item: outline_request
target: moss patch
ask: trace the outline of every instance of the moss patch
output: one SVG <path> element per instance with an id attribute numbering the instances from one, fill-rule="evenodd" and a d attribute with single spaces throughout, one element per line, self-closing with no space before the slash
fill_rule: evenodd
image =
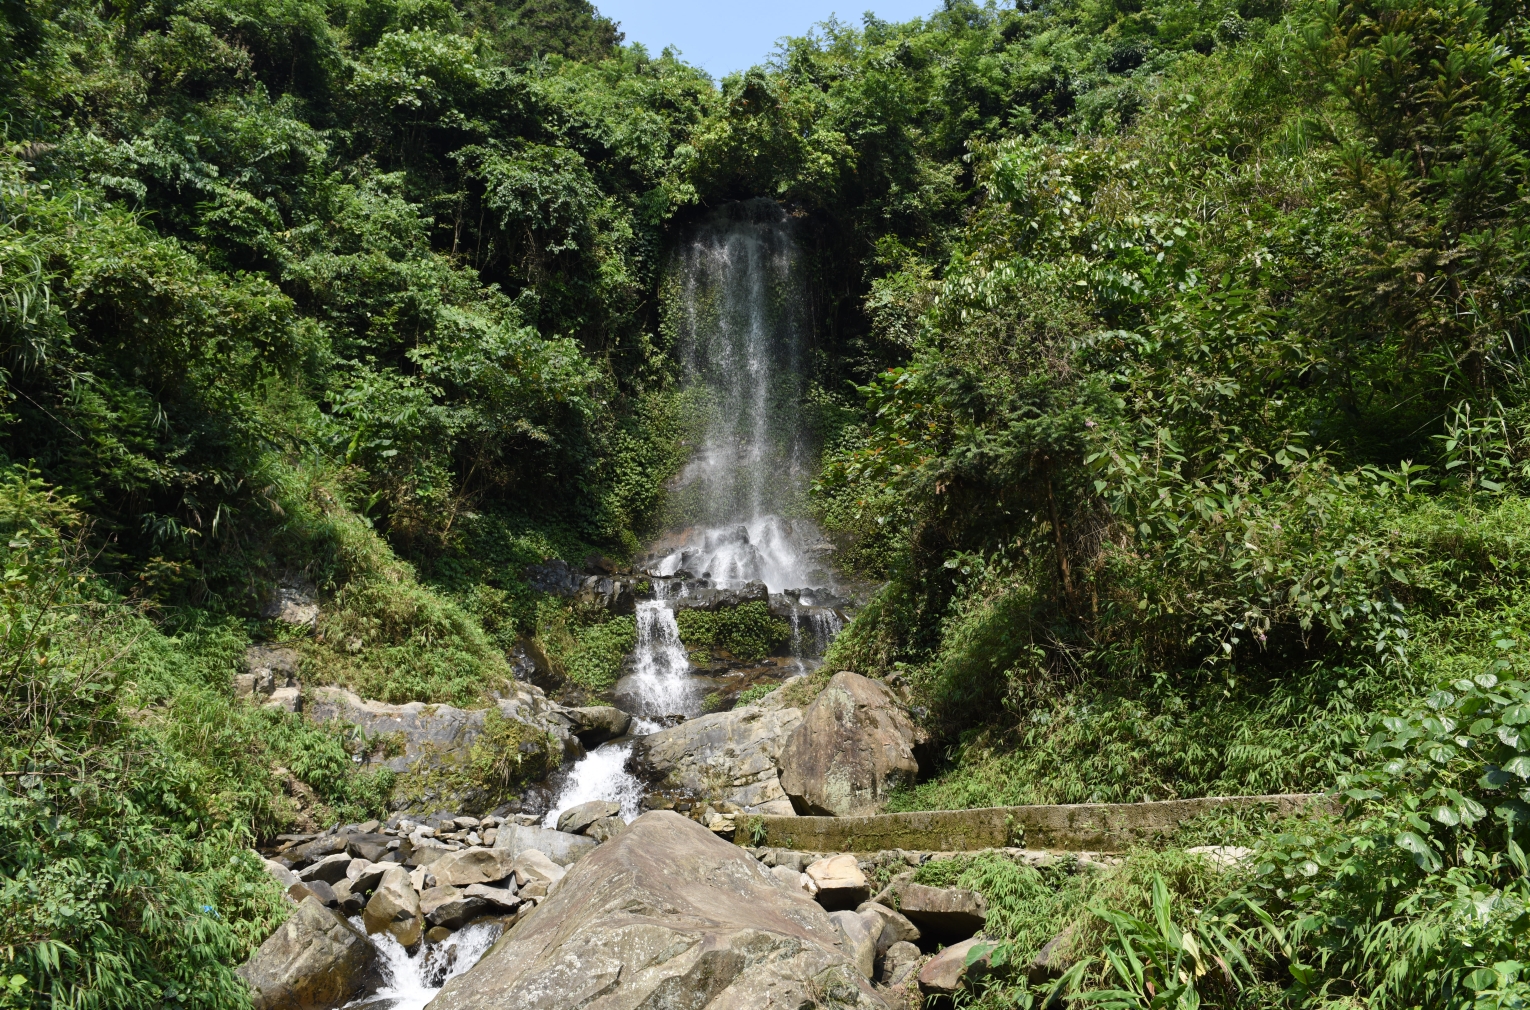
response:
<path id="1" fill-rule="evenodd" d="M 497 709 L 487 711 L 482 730 L 465 752 L 445 753 L 429 749 L 399 781 L 394 792 L 395 806 L 401 802 L 407 809 L 439 804 L 466 811 L 486 810 L 512 797 L 525 784 L 543 779 L 561 763 L 562 744 L 550 734 L 514 719 L 507 718 Z"/>

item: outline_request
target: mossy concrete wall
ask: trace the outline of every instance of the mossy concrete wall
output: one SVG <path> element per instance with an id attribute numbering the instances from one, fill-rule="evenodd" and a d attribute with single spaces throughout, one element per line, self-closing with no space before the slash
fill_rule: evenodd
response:
<path id="1" fill-rule="evenodd" d="M 1009 846 L 1068 851 L 1119 852 L 1175 830 L 1181 823 L 1220 808 L 1262 808 L 1278 815 L 1288 815 L 1313 806 L 1326 812 L 1336 808 L 1333 800 L 1323 794 L 1277 794 L 1273 795 L 1200 798 L 1129 804 L 1042 805 L 911 812 L 853 817 L 791 816 L 763 816 L 764 837 L 753 844 L 819 852 L 872 852 L 891 849 L 926 851 L 968 851 Z"/>

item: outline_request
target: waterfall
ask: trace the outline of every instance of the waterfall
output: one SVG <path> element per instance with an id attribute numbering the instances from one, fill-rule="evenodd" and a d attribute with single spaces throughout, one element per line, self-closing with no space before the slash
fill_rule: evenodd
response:
<path id="1" fill-rule="evenodd" d="M 386 932 L 376 933 L 369 938 L 379 955 L 378 961 L 383 985 L 374 992 L 345 1004 L 347 1010 L 422 1010 L 451 978 L 461 974 L 477 963 L 499 937 L 502 929 L 498 923 L 484 923 L 460 929 L 442 943 L 421 942 L 413 956 Z M 349 920 L 360 932 L 366 932 L 362 919 L 358 916 Z"/>
<path id="2" fill-rule="evenodd" d="M 803 366 L 809 328 L 805 278 L 791 217 L 772 200 L 752 200 L 722 208 L 705 221 L 677 254 L 669 311 L 688 387 L 701 395 L 706 411 L 703 441 L 670 489 L 675 519 L 692 527 L 687 541 L 651 566 L 654 574 L 671 575 L 683 570 L 725 588 L 761 580 L 773 592 L 832 581 L 833 576 L 816 559 L 826 545 L 813 523 L 801 517 L 812 459 L 800 413 L 807 386 Z"/>
<path id="3" fill-rule="evenodd" d="M 842 623 L 834 609 L 810 604 L 814 587 L 832 587 L 838 582 L 821 559 L 832 549 L 804 513 L 812 456 L 800 414 L 807 384 L 804 368 L 808 332 L 806 286 L 791 217 L 773 200 L 752 200 L 719 208 L 678 250 L 666 277 L 666 329 L 674 333 L 687 387 L 704 412 L 701 443 L 668 490 L 671 529 L 684 531 L 666 537 L 667 548 L 643 562 L 651 576 L 669 577 L 684 573 L 710 587 L 735 588 L 754 581 L 765 583 L 776 610 L 788 592 L 796 673 L 806 672 L 811 659 L 821 654 Z M 663 582 L 655 582 L 660 598 L 637 603 L 637 641 L 629 673 L 616 687 L 616 704 L 634 715 L 632 734 L 641 736 L 675 720 L 700 714 L 704 692 L 717 689 L 694 675 Z M 633 743 L 619 739 L 593 750 L 561 776 L 552 809 L 542 822 L 551 828 L 564 809 L 597 798 L 617 803 L 628 820 L 637 814 L 644 786 L 624 768 Z M 678 580 L 673 591 L 686 592 L 685 583 Z"/>
<path id="4" fill-rule="evenodd" d="M 636 616 L 637 642 L 633 658 L 633 675 L 624 683 L 627 707 L 637 717 L 655 720 L 695 714 L 698 701 L 695 688 L 689 676 L 690 664 L 673 611 L 661 600 L 649 600 L 638 603 Z"/>

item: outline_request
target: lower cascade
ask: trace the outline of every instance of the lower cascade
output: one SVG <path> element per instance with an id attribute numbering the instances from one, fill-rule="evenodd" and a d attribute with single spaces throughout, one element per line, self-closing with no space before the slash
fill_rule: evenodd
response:
<path id="1" fill-rule="evenodd" d="M 382 984 L 373 994 L 345 1003 L 345 1010 L 422 1010 L 450 980 L 464 973 L 478 962 L 500 936 L 503 929 L 496 922 L 467 926 L 442 943 L 421 942 L 412 954 L 388 933 L 378 933 L 370 938 L 379 955 L 378 961 Z M 352 917 L 351 923 L 364 932 L 365 927 L 360 917 Z"/>

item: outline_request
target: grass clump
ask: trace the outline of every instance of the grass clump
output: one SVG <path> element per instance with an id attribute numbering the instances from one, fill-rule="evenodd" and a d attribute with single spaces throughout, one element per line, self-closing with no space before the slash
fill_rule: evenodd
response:
<path id="1" fill-rule="evenodd" d="M 713 612 L 689 609 L 677 611 L 676 620 L 682 640 L 688 648 L 722 652 L 737 660 L 748 661 L 762 659 L 790 640 L 791 630 L 788 622 L 770 614 L 768 605 L 760 600 Z"/>

